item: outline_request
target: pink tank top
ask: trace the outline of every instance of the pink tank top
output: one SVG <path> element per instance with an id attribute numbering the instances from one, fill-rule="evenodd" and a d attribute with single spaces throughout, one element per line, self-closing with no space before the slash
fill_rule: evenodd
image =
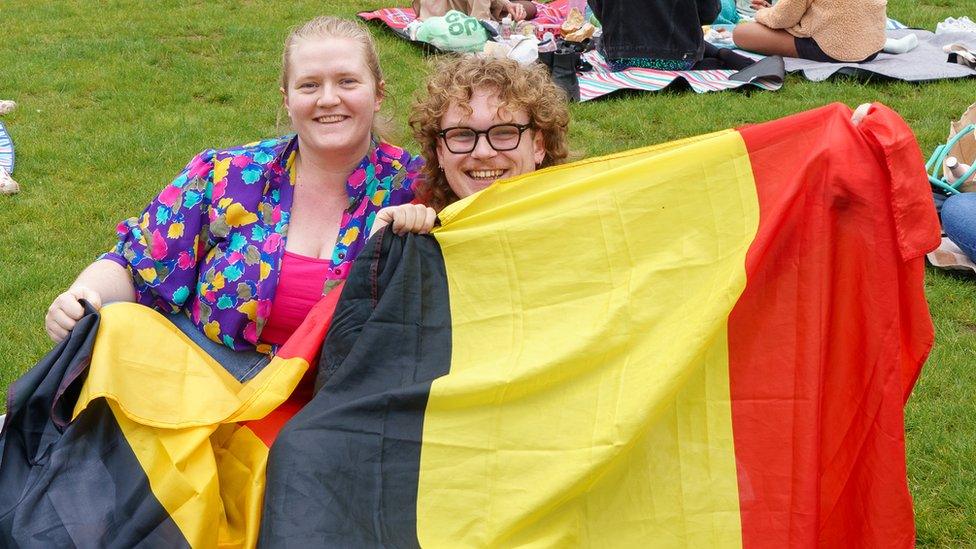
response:
<path id="1" fill-rule="evenodd" d="M 260 335 L 262 341 L 277 345 L 284 344 L 305 318 L 313 306 L 320 300 L 331 260 L 314 258 L 286 251 L 283 256 L 278 282 L 269 317 Z"/>

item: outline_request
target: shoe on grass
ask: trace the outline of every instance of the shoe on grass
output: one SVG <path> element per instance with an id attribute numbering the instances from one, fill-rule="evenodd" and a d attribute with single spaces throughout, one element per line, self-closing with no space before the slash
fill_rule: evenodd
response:
<path id="1" fill-rule="evenodd" d="M 8 195 L 17 193 L 20 189 L 19 184 L 15 181 L 12 178 L 4 168 L 0 167 L 0 195 Z"/>

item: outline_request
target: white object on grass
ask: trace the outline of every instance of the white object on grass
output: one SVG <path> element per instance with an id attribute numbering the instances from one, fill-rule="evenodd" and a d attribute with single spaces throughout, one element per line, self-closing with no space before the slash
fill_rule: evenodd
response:
<path id="1" fill-rule="evenodd" d="M 723 28 L 711 28 L 704 36 L 705 41 L 717 46 L 735 46 L 732 37 L 732 33 L 730 30 Z"/>
<path id="2" fill-rule="evenodd" d="M 918 46 L 919 42 L 917 36 L 914 34 L 908 34 L 900 38 L 887 38 L 883 48 L 883 52 L 893 54 L 901 54 L 909 52 Z"/>
<path id="3" fill-rule="evenodd" d="M 941 34 L 951 32 L 976 32 L 976 23 L 966 16 L 958 18 L 950 17 L 939 23 L 937 25 L 935 34 Z"/>
<path id="4" fill-rule="evenodd" d="M 4 168 L 0 167 L 0 195 L 7 195 L 19 192 L 20 188 L 17 182 L 13 180 Z"/>
<path id="5" fill-rule="evenodd" d="M 976 69 L 976 52 L 970 50 L 967 45 L 959 43 L 954 43 L 943 46 L 943 51 L 950 54 L 950 61 L 953 59 L 951 55 L 955 55 L 954 61 L 959 64 L 971 68 Z"/>

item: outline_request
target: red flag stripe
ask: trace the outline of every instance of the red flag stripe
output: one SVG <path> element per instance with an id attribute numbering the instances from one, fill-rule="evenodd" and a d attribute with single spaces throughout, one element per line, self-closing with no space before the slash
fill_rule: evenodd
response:
<path id="1" fill-rule="evenodd" d="M 925 247 L 938 245 L 938 223 L 930 204 L 921 153 L 908 127 L 893 111 L 878 105 L 859 129 L 850 122 L 851 109 L 839 104 L 740 130 L 750 155 L 760 203 L 760 229 L 747 257 L 747 288 L 730 316 L 729 339 L 733 421 L 744 545 L 748 547 L 839 546 L 908 547 L 914 543 L 914 524 L 905 466 L 903 402 L 931 345 L 933 333 L 921 282 Z M 910 223 L 897 221 L 907 215 L 914 216 Z"/>

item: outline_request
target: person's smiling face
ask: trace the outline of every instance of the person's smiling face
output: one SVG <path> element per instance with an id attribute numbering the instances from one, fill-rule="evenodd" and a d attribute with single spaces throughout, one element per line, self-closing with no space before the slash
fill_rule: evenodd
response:
<path id="1" fill-rule="evenodd" d="M 361 154 L 367 149 L 375 114 L 379 111 L 382 100 L 382 83 L 376 83 L 368 67 L 362 47 L 355 41 L 341 37 L 299 41 L 291 50 L 287 89 L 283 89 L 284 102 L 294 129 L 298 134 L 301 147 L 320 153 Z"/>
<path id="2" fill-rule="evenodd" d="M 529 128 L 522 133 L 518 146 L 514 150 L 498 151 L 491 147 L 485 135 L 479 135 L 474 149 L 467 153 L 454 153 L 449 150 L 444 138 L 439 138 L 437 148 L 438 161 L 451 188 L 459 198 L 464 198 L 487 187 L 498 179 L 508 178 L 534 171 L 545 157 L 544 137 L 537 129 Z M 456 104 L 452 104 L 440 120 L 441 130 L 457 127 L 465 127 L 480 131 L 501 124 L 527 125 L 530 119 L 528 113 L 500 108 L 500 101 L 496 92 L 492 90 L 481 90 L 474 92 L 468 105 L 471 110 L 470 114 Z"/>

